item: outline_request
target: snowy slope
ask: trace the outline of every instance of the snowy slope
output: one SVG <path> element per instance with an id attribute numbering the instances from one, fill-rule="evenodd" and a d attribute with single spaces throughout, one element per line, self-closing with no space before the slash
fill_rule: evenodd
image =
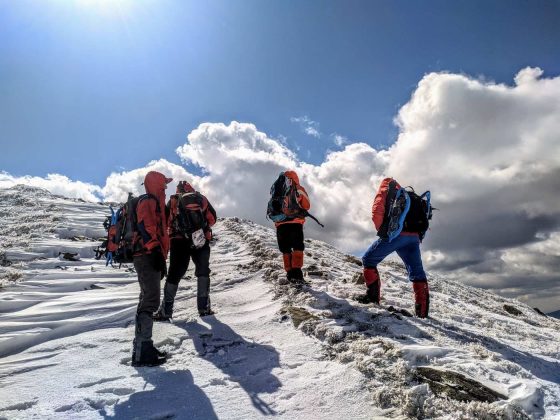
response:
<path id="1" fill-rule="evenodd" d="M 406 316 L 406 311 L 412 311 L 412 293 L 401 266 L 390 261 L 380 268 L 384 282 L 382 307 L 359 304 L 354 298 L 365 286 L 356 284 L 361 268 L 356 260 L 319 241 L 306 240 L 307 286 L 297 288 L 285 283 L 272 229 L 237 219 L 220 219 L 215 230 L 217 240 L 212 250 L 212 300 L 217 316 L 198 319 L 195 307 L 196 290 L 192 267 L 179 288 L 175 324 L 155 324 L 155 341 L 172 355 L 168 363 L 161 368 L 133 368 L 129 365 L 135 306 L 138 292 L 135 274 L 125 267 L 117 270 L 93 259 L 93 248 L 104 231 L 101 225 L 109 207 L 51 196 L 48 192 L 27 187 L 0 190 L 1 237 L 0 248 L 0 280 L 5 285 L 0 294 L 0 418 L 193 418 L 248 419 L 272 415 L 287 419 L 448 418 L 560 418 L 560 321 L 540 315 L 521 303 L 439 278 L 432 278 L 432 316 L 428 321 Z M 58 252 L 80 252 L 81 261 L 59 259 Z"/>

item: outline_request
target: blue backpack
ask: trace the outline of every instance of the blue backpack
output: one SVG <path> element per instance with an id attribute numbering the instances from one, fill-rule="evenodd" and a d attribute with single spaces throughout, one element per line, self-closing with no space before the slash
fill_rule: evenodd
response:
<path id="1" fill-rule="evenodd" d="M 418 196 L 410 186 L 409 190 L 402 188 L 395 188 L 391 192 L 391 186 L 387 198 L 385 218 L 387 229 L 380 236 L 391 241 L 398 236 L 402 231 L 419 233 L 420 241 L 422 241 L 429 227 L 429 222 L 432 217 L 431 194 L 429 190 Z"/>

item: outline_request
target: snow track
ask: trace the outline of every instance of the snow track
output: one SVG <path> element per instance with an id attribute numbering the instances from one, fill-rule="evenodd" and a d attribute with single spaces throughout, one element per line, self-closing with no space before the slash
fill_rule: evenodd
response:
<path id="1" fill-rule="evenodd" d="M 216 240 L 211 257 L 212 278 L 211 295 L 216 316 L 199 319 L 196 309 L 196 284 L 192 266 L 179 286 L 174 324 L 155 324 L 154 341 L 172 356 L 166 365 L 156 368 L 131 368 L 130 361 L 133 321 L 139 291 L 135 274 L 125 267 L 118 270 L 93 259 L 93 248 L 104 233 L 101 224 L 109 207 L 57 197 L 25 186 L 0 191 L 3 215 L 7 214 L 1 251 L 7 269 L 19 274 L 5 279 L 0 296 L 0 419 L 57 418 L 80 419 L 111 418 L 246 419 L 272 416 L 289 419 L 451 418 L 560 418 L 560 322 L 540 315 L 519 302 L 438 278 L 431 278 L 432 302 L 431 319 L 423 320 L 402 315 L 412 310 L 412 292 L 400 265 L 390 261 L 382 267 L 382 307 L 359 304 L 354 298 L 365 286 L 355 283 L 361 270 L 358 260 L 318 241 L 306 240 L 306 286 L 296 287 L 285 282 L 273 230 L 239 219 L 221 219 L 215 227 Z M 484 395 L 503 395 L 494 402 L 481 401 L 472 396 L 460 402 L 452 392 L 467 392 L 469 386 L 489 391 Z M 79 262 L 59 259 L 59 252 L 79 252 Z M 33 227 L 21 237 L 14 236 L 22 222 Z M 514 307 L 520 314 L 512 315 L 505 307 Z"/>

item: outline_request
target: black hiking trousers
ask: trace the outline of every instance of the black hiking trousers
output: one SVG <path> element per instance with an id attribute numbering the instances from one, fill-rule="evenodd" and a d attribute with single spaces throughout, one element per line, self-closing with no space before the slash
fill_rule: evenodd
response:
<path id="1" fill-rule="evenodd" d="M 276 230 L 279 249 L 282 254 L 288 254 L 294 251 L 304 251 L 304 242 L 303 225 L 299 223 L 286 223 L 278 226 Z"/>
<path id="2" fill-rule="evenodd" d="M 185 238 L 171 238 L 170 255 L 170 263 L 166 281 L 172 284 L 178 285 L 181 279 L 185 274 L 188 268 L 191 257 L 195 267 L 195 275 L 197 278 L 202 277 L 210 277 L 209 261 L 210 257 L 210 248 L 208 240 L 201 249 L 194 249 L 191 245 L 191 241 Z"/>

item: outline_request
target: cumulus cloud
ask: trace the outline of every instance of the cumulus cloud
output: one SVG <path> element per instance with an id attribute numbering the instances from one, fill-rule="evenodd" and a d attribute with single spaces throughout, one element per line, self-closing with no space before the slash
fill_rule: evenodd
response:
<path id="1" fill-rule="evenodd" d="M 182 166 L 163 160 L 153 161 L 143 168 L 111 174 L 103 188 L 67 180 L 63 183 L 26 177 L 51 190 L 58 183 L 67 185 L 66 195 L 76 196 L 77 189 L 90 199 L 100 194 L 107 200 L 124 200 L 128 191 L 142 193 L 141 183 L 147 170 L 157 170 L 175 178 L 171 191 L 178 180 L 186 179 L 208 196 L 221 216 L 240 216 L 264 224 L 272 224 L 264 218 L 271 184 L 282 170 L 296 169 L 311 198 L 313 213 L 327 226 L 323 230 L 311 221 L 306 224 L 307 234 L 351 252 L 361 252 L 376 238 L 371 219 L 371 204 L 380 180 L 386 176 L 393 176 L 403 185 L 411 185 L 420 191 L 431 189 L 434 205 L 439 208 L 423 246 L 424 256 L 428 270 L 442 271 L 470 284 L 489 288 L 539 304 L 546 310 L 552 310 L 560 292 L 557 282 L 560 265 L 560 143 L 557 138 L 560 130 L 560 77 L 546 79 L 539 68 L 522 69 L 515 77 L 513 85 L 497 84 L 457 74 L 430 73 L 420 81 L 409 102 L 401 108 L 395 120 L 399 130 L 397 141 L 387 150 L 377 150 L 364 143 L 353 143 L 341 136 L 332 138 L 344 149 L 328 153 L 323 164 L 313 165 L 300 161 L 281 138 L 272 138 L 249 123 L 204 123 L 188 134 L 187 141 L 175 151 L 183 161 L 201 168 L 202 176 L 192 175 Z M 292 122 L 319 132 L 317 123 L 305 116 L 292 118 Z M 5 173 L 0 179 L 0 186 L 11 178 Z"/>
<path id="2" fill-rule="evenodd" d="M 191 174 L 183 167 L 172 163 L 164 159 L 160 159 L 149 162 L 145 167 L 136 169 L 129 171 L 115 172 L 110 174 L 102 191 L 103 196 L 105 201 L 118 202 L 123 202 L 127 199 L 129 191 L 135 195 L 143 194 L 145 191 L 142 184 L 146 174 L 150 171 L 157 171 L 163 173 L 168 177 L 173 178 L 173 180 L 168 186 L 167 195 L 175 193 L 176 185 L 180 180 L 187 179 L 194 184 L 198 183 L 199 177 Z"/>
<path id="3" fill-rule="evenodd" d="M 532 274 L 523 276 L 526 282 L 536 283 L 541 290 L 551 287 L 558 277 L 553 274 L 559 270 L 558 254 L 544 258 L 542 253 L 532 251 L 538 246 L 559 244 L 557 235 L 546 241 L 542 237 L 560 230 L 560 182 L 560 143 L 557 138 L 560 127 L 560 78 L 542 79 L 542 69 L 528 68 L 516 74 L 514 86 L 483 82 L 463 75 L 434 73 L 424 77 L 408 103 L 402 107 L 396 119 L 400 132 L 397 141 L 390 150 L 391 156 L 387 173 L 422 190 L 432 188 L 438 209 L 426 245 L 432 268 L 453 270 L 473 284 L 499 289 L 521 272 L 520 266 L 526 267 Z M 523 264 L 514 264 L 518 258 Z"/>
<path id="4" fill-rule="evenodd" d="M 9 188 L 19 184 L 23 184 L 46 189 L 54 194 L 74 198 L 82 199 L 88 201 L 97 201 L 101 198 L 102 189 L 95 185 L 78 181 L 74 181 L 63 175 L 57 174 L 48 174 L 46 178 L 34 176 L 27 176 L 17 177 L 11 175 L 3 171 L 0 174 L 0 188 Z"/>
<path id="5" fill-rule="evenodd" d="M 310 119 L 308 116 L 302 116 L 300 117 L 294 117 L 290 118 L 290 122 L 299 124 L 302 131 L 306 134 L 313 137 L 317 138 L 321 138 L 322 134 L 319 130 L 319 123 Z"/>

